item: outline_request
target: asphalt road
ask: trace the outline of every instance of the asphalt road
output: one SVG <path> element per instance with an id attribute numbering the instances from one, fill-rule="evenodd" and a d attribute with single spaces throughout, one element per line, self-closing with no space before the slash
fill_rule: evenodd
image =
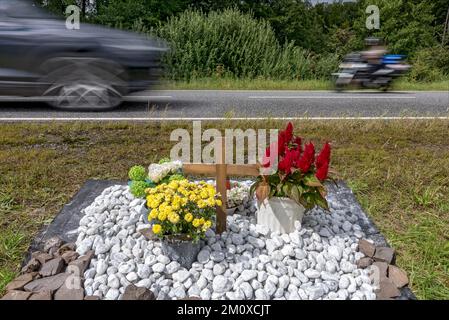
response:
<path id="1" fill-rule="evenodd" d="M 396 92 L 352 91 L 339 93 L 330 91 L 242 91 L 208 90 L 167 90 L 161 91 L 146 92 L 126 97 L 127 101 L 118 109 L 106 112 L 69 112 L 52 109 L 42 102 L 31 102 L 30 99 L 0 98 L 0 120 L 17 119 L 116 119 L 205 118 L 240 117 L 244 118 L 277 117 L 425 117 L 449 117 L 449 92 Z"/>

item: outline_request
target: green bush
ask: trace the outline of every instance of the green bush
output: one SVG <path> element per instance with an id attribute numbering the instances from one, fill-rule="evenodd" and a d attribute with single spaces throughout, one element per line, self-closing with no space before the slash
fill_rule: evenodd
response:
<path id="1" fill-rule="evenodd" d="M 435 81 L 447 79 L 447 77 L 449 74 L 449 48 L 442 46 L 437 46 L 435 47 L 427 48 L 419 50 L 415 55 L 412 60 L 412 67 L 411 71 L 409 75 L 410 80 L 415 81 Z"/>
<path id="2" fill-rule="evenodd" d="M 343 55 L 349 52 L 364 48 L 363 37 L 369 35 L 359 31 L 366 20 L 357 21 L 355 31 L 348 26 L 331 28 L 328 43 L 323 43 L 324 51 L 318 55 L 290 42 L 280 44 L 268 20 L 254 18 L 251 14 L 245 14 L 236 9 L 227 9 L 222 11 L 203 12 L 188 10 L 178 15 L 174 15 L 165 22 L 148 31 L 143 20 L 139 19 L 135 21 L 132 27 L 135 31 L 150 33 L 168 41 L 171 49 L 164 59 L 168 79 L 186 81 L 203 78 L 224 79 L 299 80 L 316 80 L 330 79 L 332 73 L 336 71 Z M 410 53 L 412 68 L 408 78 L 413 81 L 436 81 L 446 79 L 449 74 L 449 56 L 447 48 L 434 46 L 421 49 L 413 42 L 418 38 L 423 37 L 423 46 L 433 44 L 429 39 L 429 30 L 422 32 L 413 24 L 401 29 L 401 36 L 397 37 L 390 34 L 378 34 L 385 39 L 392 53 Z M 393 5 L 384 0 L 377 0 L 391 16 L 395 16 L 402 7 L 398 5 Z M 420 25 L 425 23 L 429 18 L 427 13 L 420 21 Z M 387 23 L 384 28 L 394 30 L 394 24 Z M 414 12 L 419 10 L 414 7 Z"/>
<path id="3" fill-rule="evenodd" d="M 251 78 L 261 77 L 269 79 L 307 79 L 312 78 L 310 56 L 305 50 L 290 43 L 280 45 L 269 23 L 264 20 L 257 20 L 248 14 L 244 14 L 234 9 L 228 9 L 220 12 L 211 12 L 207 14 L 196 11 L 186 11 L 178 16 L 170 18 L 167 23 L 161 25 L 153 32 L 170 43 L 172 50 L 166 55 L 165 60 L 169 78 L 188 80 L 192 78 L 209 77 L 222 77 Z"/>
<path id="4" fill-rule="evenodd" d="M 315 60 L 316 61 L 314 69 L 314 74 L 317 79 L 330 79 L 332 74 L 332 73 L 337 72 L 341 59 L 339 55 L 338 54 L 328 53 L 330 54 L 326 54 L 318 55 Z"/>

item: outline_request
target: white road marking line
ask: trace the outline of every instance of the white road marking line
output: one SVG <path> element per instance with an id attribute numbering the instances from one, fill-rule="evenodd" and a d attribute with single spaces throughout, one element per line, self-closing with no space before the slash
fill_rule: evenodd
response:
<path id="1" fill-rule="evenodd" d="M 219 117 L 210 117 L 202 118 L 186 117 L 182 118 L 170 117 L 153 118 L 143 117 L 136 118 L 128 117 L 107 117 L 103 118 L 87 117 L 80 117 L 66 118 L 62 117 L 34 118 L 0 118 L 0 122 L 24 122 L 28 121 L 33 122 L 43 122 L 66 121 L 148 121 L 152 122 L 167 121 L 222 121 L 226 120 L 245 121 L 274 120 L 281 120 L 285 121 L 290 120 L 315 120 L 313 121 L 328 120 L 449 120 L 449 116 L 444 117 L 440 116 L 431 117 L 431 116 L 412 117 L 387 116 L 385 117 L 245 117 L 237 117 L 233 118 Z"/>
<path id="2" fill-rule="evenodd" d="M 416 99 L 416 97 L 393 96 L 392 96 L 249 96 L 248 99 Z"/>
<path id="3" fill-rule="evenodd" d="M 287 93 L 285 92 L 302 93 L 320 92 L 323 93 L 335 93 L 335 90 L 306 90 L 296 89 L 298 90 L 290 89 L 274 89 L 270 90 L 254 89 L 173 89 L 171 90 L 162 89 L 154 91 L 161 92 L 208 92 L 206 93 L 215 92 L 225 93 L 240 92 L 246 93 L 251 92 L 257 93 L 270 92 L 280 92 Z M 407 90 L 393 90 L 385 94 L 404 93 L 447 93 L 447 90 L 428 90 L 430 91 L 422 90 L 415 91 Z M 378 90 L 371 90 L 368 89 L 364 90 L 346 90 L 341 94 L 350 93 L 375 93 L 384 94 Z M 449 85 L 448 88 L 449 91 Z"/>
<path id="4" fill-rule="evenodd" d="M 44 97 L 25 97 L 7 96 L 0 96 L 0 102 L 35 102 L 46 101 L 50 98 Z"/>

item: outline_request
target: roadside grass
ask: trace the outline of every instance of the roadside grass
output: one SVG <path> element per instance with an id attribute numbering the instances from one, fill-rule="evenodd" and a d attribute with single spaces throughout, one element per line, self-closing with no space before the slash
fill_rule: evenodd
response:
<path id="1" fill-rule="evenodd" d="M 205 78 L 195 79 L 188 81 L 167 81 L 160 86 L 162 89 L 187 90 L 333 90 L 334 88 L 331 81 L 321 80 L 280 80 L 258 79 L 243 79 L 221 78 L 212 78 Z M 413 82 L 403 79 L 394 82 L 391 90 L 406 91 L 449 91 L 449 80 L 430 82 Z"/>
<path id="2" fill-rule="evenodd" d="M 188 81 L 168 81 L 161 86 L 165 89 L 206 90 L 328 90 L 332 89 L 332 85 L 330 82 L 319 80 L 304 80 L 300 81 L 278 80 L 256 79 L 243 79 L 221 78 L 204 78 L 200 79 L 196 79 Z"/>
<path id="3" fill-rule="evenodd" d="M 420 299 L 449 299 L 449 170 L 449 120 L 402 120 L 388 121 L 384 120 L 362 121 L 353 120 L 325 121 L 300 120 L 294 123 L 297 133 L 320 144 L 324 141 L 331 141 L 333 148 L 332 166 L 339 172 L 339 177 L 347 181 L 363 206 L 398 253 L 397 264 L 409 273 L 412 289 Z M 50 223 L 53 218 L 73 196 L 87 179 L 126 179 L 128 168 L 136 163 L 146 165 L 168 155 L 174 143 L 169 141 L 170 133 L 175 128 L 191 129 L 191 122 L 119 123 L 71 122 L 65 123 L 4 123 L 0 128 L 0 295 L 4 290 L 4 286 L 16 275 L 28 246 L 40 228 Z M 230 118 L 220 122 L 202 122 L 202 128 L 278 128 L 286 124 L 269 118 L 263 121 L 237 121 Z"/>

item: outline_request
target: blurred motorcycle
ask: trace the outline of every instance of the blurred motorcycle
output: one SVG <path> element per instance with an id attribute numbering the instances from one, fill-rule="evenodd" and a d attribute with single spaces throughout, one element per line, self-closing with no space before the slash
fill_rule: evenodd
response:
<path id="1" fill-rule="evenodd" d="M 339 67 L 339 72 L 331 74 L 335 77 L 334 83 L 336 91 L 341 91 L 348 87 L 353 87 L 375 89 L 386 91 L 390 88 L 394 79 L 404 75 L 412 67 L 404 62 L 406 56 L 402 55 L 387 54 L 383 56 L 380 64 L 369 64 L 360 53 L 352 53 L 347 55 L 346 55 Z"/>

